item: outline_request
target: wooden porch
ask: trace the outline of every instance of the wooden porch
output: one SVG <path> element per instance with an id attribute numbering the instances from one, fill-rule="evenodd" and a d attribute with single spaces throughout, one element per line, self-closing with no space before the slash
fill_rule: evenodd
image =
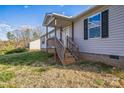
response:
<path id="1" fill-rule="evenodd" d="M 70 18 L 66 17 L 67 16 L 52 14 L 48 14 L 45 19 L 44 24 L 46 26 L 46 30 L 47 36 L 46 34 L 47 42 L 47 48 L 51 45 L 50 42 L 52 42 L 52 47 L 54 44 L 56 58 L 56 60 L 58 56 L 59 61 L 64 65 L 75 63 L 77 59 L 78 61 L 79 57 L 79 49 L 78 45 L 74 42 L 74 25 L 72 21 L 71 22 Z M 66 26 L 70 26 L 70 24 L 72 28 L 71 33 L 71 37 L 69 36 L 65 36 L 64 38 L 64 42 L 62 39 L 63 35 L 62 37 L 63 28 L 68 27 Z M 53 27 L 54 29 L 55 34 L 54 39 L 52 38 L 53 39 L 48 38 L 48 29 L 49 27 Z M 60 38 L 57 37 L 57 29 L 60 29 Z M 48 53 L 48 50 L 47 51 Z"/>
<path id="2" fill-rule="evenodd" d="M 54 38 L 50 38 L 46 41 L 48 42 L 48 47 L 52 45 L 53 46 L 54 44 L 55 51 L 54 56 L 55 54 L 55 60 L 60 59 L 57 61 L 59 61 L 64 65 L 73 64 L 71 63 L 76 63 L 76 62 L 79 58 L 79 48 L 77 44 L 73 41 L 72 41 L 71 37 L 66 36 L 68 37 L 66 38 L 67 40 L 67 47 L 64 46 L 63 42 L 56 37 L 53 39 Z"/>

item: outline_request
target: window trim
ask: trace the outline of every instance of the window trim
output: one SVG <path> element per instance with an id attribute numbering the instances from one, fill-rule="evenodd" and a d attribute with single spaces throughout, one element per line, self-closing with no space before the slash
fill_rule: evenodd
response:
<path id="1" fill-rule="evenodd" d="M 102 35 L 102 16 L 101 12 L 100 12 L 96 13 L 86 18 L 88 18 L 88 39 L 100 39 Z M 100 35 L 101 36 L 92 38 L 90 37 L 90 33 L 89 28 L 90 30 L 89 25 L 89 19 L 94 16 L 98 15 L 99 14 L 100 14 L 100 26 L 99 24 L 100 28 Z M 96 27 L 91 27 L 91 28 L 95 28 Z M 97 27 L 99 26 L 95 26 Z"/>

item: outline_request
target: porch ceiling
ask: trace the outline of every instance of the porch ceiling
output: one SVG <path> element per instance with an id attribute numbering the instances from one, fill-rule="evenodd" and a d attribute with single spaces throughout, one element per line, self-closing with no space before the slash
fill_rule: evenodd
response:
<path id="1" fill-rule="evenodd" d="M 47 25 L 50 27 L 56 27 L 54 26 L 59 27 L 65 27 L 71 25 L 73 23 L 71 21 L 59 18 L 56 18 Z"/>

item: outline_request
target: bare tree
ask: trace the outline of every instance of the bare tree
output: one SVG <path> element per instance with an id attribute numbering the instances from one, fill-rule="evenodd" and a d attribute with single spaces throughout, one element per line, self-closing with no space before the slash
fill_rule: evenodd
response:
<path id="1" fill-rule="evenodd" d="M 27 27 L 23 28 L 22 28 L 21 32 L 23 43 L 24 41 L 24 47 L 28 47 L 27 46 L 31 39 L 31 30 L 32 32 L 31 28 L 25 28 Z"/>
<path id="2" fill-rule="evenodd" d="M 30 41 L 34 40 L 39 39 L 42 34 L 43 30 L 43 27 L 38 26 L 34 28 L 25 26 L 22 27 L 17 29 L 13 31 L 7 33 L 7 36 L 9 40 L 13 40 L 15 43 L 15 48 L 22 47 L 27 47 L 28 46 Z"/>
<path id="3" fill-rule="evenodd" d="M 38 26 L 37 27 L 33 29 L 32 33 L 33 37 L 32 39 L 34 40 L 39 39 L 42 34 L 42 27 Z"/>

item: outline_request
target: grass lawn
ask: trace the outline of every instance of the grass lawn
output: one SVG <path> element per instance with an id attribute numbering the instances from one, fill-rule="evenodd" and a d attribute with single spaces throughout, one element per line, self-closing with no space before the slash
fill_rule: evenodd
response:
<path id="1" fill-rule="evenodd" d="M 47 54 L 40 51 L 36 51 L 32 52 L 28 52 L 13 54 L 11 54 L 0 56 L 0 87 L 10 87 L 8 88 L 21 87 L 25 88 L 34 87 L 38 87 L 36 88 L 43 87 L 124 87 L 124 71 L 123 69 L 119 69 L 109 66 L 96 62 L 98 63 L 96 63 L 84 61 L 81 62 L 73 65 L 66 66 L 62 66 L 62 65 L 55 62 L 54 62 L 53 58 L 51 54 Z"/>

